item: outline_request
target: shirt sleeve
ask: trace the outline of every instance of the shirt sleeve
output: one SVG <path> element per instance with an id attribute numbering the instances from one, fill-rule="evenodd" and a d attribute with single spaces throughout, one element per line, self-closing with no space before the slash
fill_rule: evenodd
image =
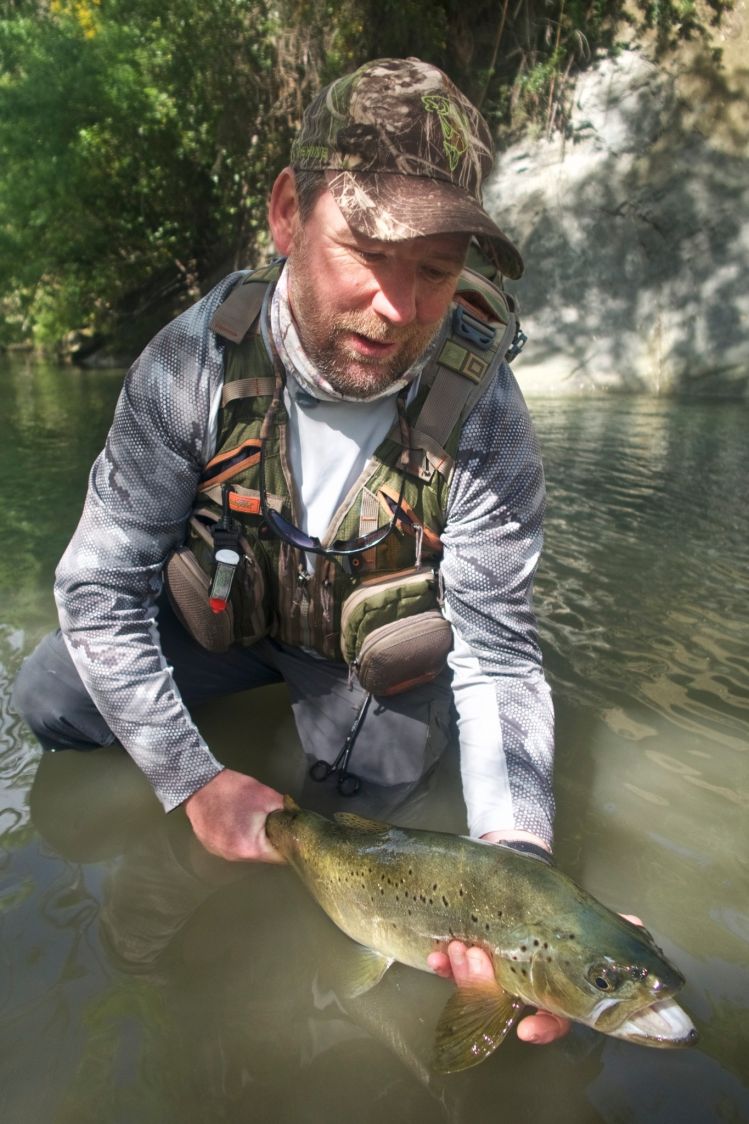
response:
<path id="1" fill-rule="evenodd" d="M 543 668 L 532 601 L 533 578 L 541 550 L 545 487 L 539 450 L 527 408 L 509 367 L 502 363 L 493 382 L 469 415 L 462 431 L 448 503 L 442 570 L 446 614 L 453 626 L 455 640 L 450 659 L 460 739 L 461 773 L 470 834 L 477 837 L 495 829 L 512 828 L 533 832 L 551 845 L 553 833 L 553 707 Z"/>
<path id="2" fill-rule="evenodd" d="M 233 274 L 163 330 L 151 342 L 127 374 L 105 447 L 92 467 L 82 517 L 56 572 L 55 594 L 62 632 L 80 677 L 110 729 L 145 774 L 167 811 L 176 806 L 222 770 L 187 713 L 160 645 L 156 607 L 163 565 L 170 551 L 182 541 L 201 469 L 212 453 L 211 407 L 223 383 L 222 352 L 208 324 L 215 310 L 242 274 Z"/>

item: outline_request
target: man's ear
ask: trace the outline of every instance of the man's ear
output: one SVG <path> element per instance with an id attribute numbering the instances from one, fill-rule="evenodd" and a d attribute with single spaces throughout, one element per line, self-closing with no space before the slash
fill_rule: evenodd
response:
<path id="1" fill-rule="evenodd" d="M 293 170 L 288 166 L 276 178 L 271 193 L 268 211 L 268 222 L 275 246 L 280 255 L 288 256 L 293 244 L 300 220 L 298 200 L 295 185 Z"/>

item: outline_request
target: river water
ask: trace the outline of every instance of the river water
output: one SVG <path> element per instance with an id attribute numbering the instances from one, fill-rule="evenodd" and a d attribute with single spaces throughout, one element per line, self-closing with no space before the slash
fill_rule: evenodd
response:
<path id="1" fill-rule="evenodd" d="M 615 910 L 639 913 L 688 980 L 682 998 L 700 1030 L 700 1043 L 690 1051 L 655 1051 L 606 1038 L 579 1026 L 552 1047 L 534 1048 L 509 1039 L 487 1063 L 463 1074 L 437 1080 L 426 1067 L 431 1032 L 451 985 L 410 969 L 395 967 L 377 988 L 353 1004 L 342 999 L 335 980 L 350 948 L 284 868 L 231 868 L 200 854 L 178 813 L 165 817 L 135 767 L 116 749 L 44 756 L 8 704 L 9 686 L 22 659 L 54 621 L 52 573 L 80 511 L 88 468 L 103 440 L 122 376 L 17 363 L 0 366 L 0 458 L 3 483 L 0 624 L 0 1111 L 7 1124 L 183 1124 L 224 1121 L 493 1124 L 498 1119 L 540 1124 L 734 1122 L 749 1120 L 749 827 L 749 408 L 741 402 L 673 402 L 641 397 L 530 400 L 545 458 L 549 492 L 547 546 L 535 592 L 546 661 L 557 707 L 557 862 Z M 282 687 L 202 710 L 196 717 L 218 756 L 282 789 L 293 788 L 299 767 L 297 743 Z M 448 757 L 421 820 L 424 826 L 464 831 L 454 756 Z"/>

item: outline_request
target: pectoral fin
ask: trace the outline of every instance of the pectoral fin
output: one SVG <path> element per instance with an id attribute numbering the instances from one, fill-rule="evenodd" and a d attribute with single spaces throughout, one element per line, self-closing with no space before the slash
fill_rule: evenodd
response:
<path id="1" fill-rule="evenodd" d="M 346 958 L 346 965 L 343 973 L 345 977 L 344 989 L 346 995 L 350 998 L 354 998 L 364 994 L 377 984 L 394 961 L 374 950 L 363 946 L 354 946 L 354 950 L 351 955 Z"/>
<path id="2" fill-rule="evenodd" d="M 524 1005 L 520 1000 L 506 993 L 497 983 L 467 986 L 457 989 L 448 1001 L 437 1024 L 433 1065 L 438 1072 L 449 1073 L 459 1071 L 480 1063 L 500 1045 L 518 1018 Z"/>

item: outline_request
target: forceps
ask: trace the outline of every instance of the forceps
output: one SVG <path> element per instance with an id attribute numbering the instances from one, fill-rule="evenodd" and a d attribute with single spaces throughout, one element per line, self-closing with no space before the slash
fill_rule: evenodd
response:
<path id="1" fill-rule="evenodd" d="M 336 784 L 338 792 L 343 796 L 354 796 L 359 792 L 361 785 L 360 778 L 348 771 L 348 765 L 356 739 L 363 723 L 372 697 L 371 693 L 367 693 L 341 749 L 332 764 L 322 759 L 317 760 L 310 768 L 309 774 L 312 779 L 318 782 L 323 782 L 334 773 L 338 774 Z"/>

